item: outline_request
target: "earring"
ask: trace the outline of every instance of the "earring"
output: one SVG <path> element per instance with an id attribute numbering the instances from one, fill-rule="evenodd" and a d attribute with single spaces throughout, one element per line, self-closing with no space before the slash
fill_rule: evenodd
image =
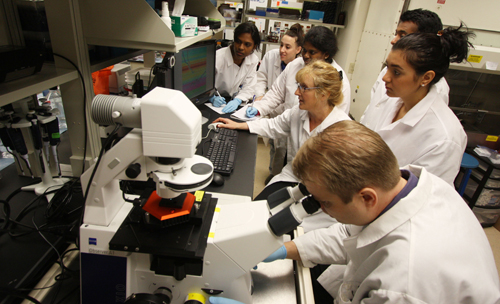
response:
<path id="1" fill-rule="evenodd" d="M 426 84 L 421 84 L 422 87 L 426 86 L 424 85 Z"/>

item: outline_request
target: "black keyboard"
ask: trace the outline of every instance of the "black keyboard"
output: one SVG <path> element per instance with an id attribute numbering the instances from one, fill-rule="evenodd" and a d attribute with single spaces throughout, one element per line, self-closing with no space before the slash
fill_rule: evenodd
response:
<path id="1" fill-rule="evenodd" d="M 210 142 L 210 146 L 204 156 L 212 162 L 214 166 L 214 172 L 216 172 L 224 175 L 228 175 L 233 171 L 236 155 L 236 151 L 238 135 L 238 131 L 234 130 L 219 128 L 219 132 L 215 133 Z"/>

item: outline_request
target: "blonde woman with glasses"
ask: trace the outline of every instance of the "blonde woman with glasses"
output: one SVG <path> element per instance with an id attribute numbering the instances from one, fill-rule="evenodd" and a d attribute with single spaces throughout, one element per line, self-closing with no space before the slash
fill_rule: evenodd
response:
<path id="1" fill-rule="evenodd" d="M 293 174 L 291 164 L 298 150 L 307 139 L 319 133 L 332 124 L 339 121 L 350 120 L 349 116 L 337 107 L 343 100 L 341 75 L 331 64 L 321 60 L 317 60 L 301 69 L 296 75 L 297 87 L 295 92 L 299 100 L 299 104 L 281 114 L 275 118 L 258 120 L 239 123 L 226 118 L 219 118 L 214 122 L 223 122 L 217 126 L 223 128 L 242 130 L 248 130 L 252 133 L 271 138 L 282 137 L 287 137 L 289 142 L 289 149 L 287 155 L 287 164 L 279 175 L 274 176 L 265 188 L 254 200 L 262 200 L 267 199 L 268 195 L 282 188 L 296 185 L 300 180 Z M 306 230 L 329 226 L 332 222 L 331 218 L 323 214 L 321 216 L 326 222 L 321 221 L 313 215 L 302 224 Z M 314 227 L 305 223 L 314 223 Z"/>

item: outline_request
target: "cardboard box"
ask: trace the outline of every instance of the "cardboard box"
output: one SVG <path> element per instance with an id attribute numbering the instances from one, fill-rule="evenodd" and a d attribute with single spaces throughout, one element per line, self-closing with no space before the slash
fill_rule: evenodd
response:
<path id="1" fill-rule="evenodd" d="M 185 15 L 181 16 L 171 16 L 172 30 L 175 36 L 178 37 L 184 37 L 195 36 L 198 34 L 197 21 L 197 17 L 187 16 L 188 15 Z"/>

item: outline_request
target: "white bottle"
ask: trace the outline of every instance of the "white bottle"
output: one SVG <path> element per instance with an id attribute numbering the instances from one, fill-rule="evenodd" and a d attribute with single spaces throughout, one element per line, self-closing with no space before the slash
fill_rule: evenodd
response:
<path id="1" fill-rule="evenodd" d="M 171 19 L 169 15 L 168 4 L 168 2 L 167 1 L 163 1 L 162 4 L 162 16 L 161 18 L 165 23 L 168 27 L 170 30 L 171 28 Z"/>
<path id="2" fill-rule="evenodd" d="M 67 126 L 63 105 L 62 98 L 59 90 L 58 87 L 54 87 L 49 90 L 48 96 L 47 94 L 47 99 L 50 103 L 52 107 L 53 108 L 57 108 L 61 114 L 57 115 L 59 122 L 59 132 L 62 133 L 67 130 Z"/>

